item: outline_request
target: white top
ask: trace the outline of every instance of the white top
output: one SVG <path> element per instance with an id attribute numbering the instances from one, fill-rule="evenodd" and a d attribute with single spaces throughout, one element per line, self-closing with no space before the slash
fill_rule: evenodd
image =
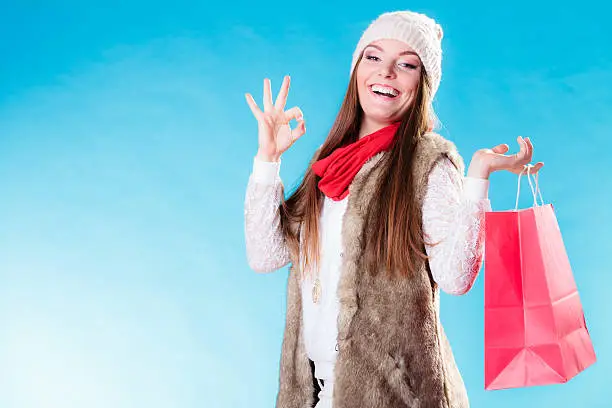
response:
<path id="1" fill-rule="evenodd" d="M 423 204 L 423 230 L 431 242 L 441 242 L 435 246 L 426 246 L 431 272 L 436 283 L 445 292 L 457 295 L 464 294 L 472 287 L 482 263 L 484 244 L 484 213 L 491 210 L 488 194 L 489 180 L 461 176 L 448 158 L 444 158 L 436 163 L 429 177 L 427 189 Z M 312 281 L 308 278 L 302 283 L 303 329 L 306 352 L 315 365 L 315 377 L 325 380 L 325 389 L 333 380 L 333 369 L 336 357 L 337 320 L 339 304 L 336 292 L 339 280 L 342 253 L 341 238 L 342 221 L 349 197 L 337 202 L 325 196 L 321 219 L 321 236 L 322 240 L 319 277 L 322 290 L 319 304 L 312 301 Z M 253 270 L 260 272 L 271 272 L 288 264 L 290 257 L 281 232 L 278 209 L 281 199 L 280 162 L 264 162 L 255 158 L 245 197 L 245 234 L 248 263 Z M 321 392 L 326 395 L 332 395 L 328 389 Z"/>

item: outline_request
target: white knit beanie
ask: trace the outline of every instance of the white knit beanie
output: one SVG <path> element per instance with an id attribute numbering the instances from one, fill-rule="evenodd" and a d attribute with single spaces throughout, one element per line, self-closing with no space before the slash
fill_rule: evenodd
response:
<path id="1" fill-rule="evenodd" d="M 409 11 L 384 12 L 372 22 L 362 35 L 354 52 L 351 68 L 351 76 L 360 54 L 366 46 L 375 41 L 382 39 L 393 39 L 401 41 L 413 48 L 420 58 L 431 83 L 431 100 L 434 96 L 438 89 L 441 79 L 441 63 L 442 55 L 441 42 L 443 35 L 443 31 L 440 25 L 426 15 Z"/>

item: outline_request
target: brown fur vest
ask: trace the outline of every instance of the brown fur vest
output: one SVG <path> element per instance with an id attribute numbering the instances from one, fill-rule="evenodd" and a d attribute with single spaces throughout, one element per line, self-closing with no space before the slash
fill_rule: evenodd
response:
<path id="1" fill-rule="evenodd" d="M 374 277 L 363 272 L 361 253 L 365 215 L 381 172 L 376 165 L 384 153 L 375 156 L 364 165 L 351 185 L 348 206 L 343 220 L 342 235 L 344 254 L 338 290 L 340 309 L 338 320 L 338 339 L 339 349 L 334 372 L 335 380 L 333 399 L 334 408 L 394 408 L 398 407 L 421 408 L 464 408 L 469 406 L 466 391 L 439 319 L 439 291 L 432 279 L 427 262 L 423 262 L 419 272 L 412 277 L 391 279 L 381 272 Z M 299 273 L 293 265 L 300 265 L 293 259 L 288 280 L 286 322 L 280 366 L 280 388 L 277 398 L 277 408 L 311 408 L 314 403 L 313 375 L 302 337 L 302 310 Z M 464 164 L 453 143 L 434 133 L 427 133 L 420 139 L 416 153 L 418 164 L 414 170 L 419 202 L 422 206 L 429 173 L 437 160 L 446 154 L 463 176 Z"/>

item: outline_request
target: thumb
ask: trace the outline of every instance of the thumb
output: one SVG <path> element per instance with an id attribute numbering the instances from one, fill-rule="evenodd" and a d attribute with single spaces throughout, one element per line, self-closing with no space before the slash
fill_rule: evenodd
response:
<path id="1" fill-rule="evenodd" d="M 491 150 L 495 153 L 502 154 L 503 154 L 509 151 L 509 146 L 506 144 L 501 144 L 496 146 Z"/>

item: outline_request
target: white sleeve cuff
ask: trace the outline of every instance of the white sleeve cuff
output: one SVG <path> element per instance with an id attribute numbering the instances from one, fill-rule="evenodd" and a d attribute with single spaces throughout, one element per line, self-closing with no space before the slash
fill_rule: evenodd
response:
<path id="1" fill-rule="evenodd" d="M 280 167 L 281 163 L 279 158 L 279 162 L 269 162 L 261 160 L 256 157 L 255 156 L 253 166 L 252 177 L 255 182 L 263 184 L 268 184 L 272 185 L 276 183 L 280 178 Z"/>
<path id="2" fill-rule="evenodd" d="M 464 184 L 464 196 L 468 199 L 472 201 L 477 201 L 488 198 L 489 181 L 488 179 L 484 179 L 472 177 L 465 177 Z"/>

